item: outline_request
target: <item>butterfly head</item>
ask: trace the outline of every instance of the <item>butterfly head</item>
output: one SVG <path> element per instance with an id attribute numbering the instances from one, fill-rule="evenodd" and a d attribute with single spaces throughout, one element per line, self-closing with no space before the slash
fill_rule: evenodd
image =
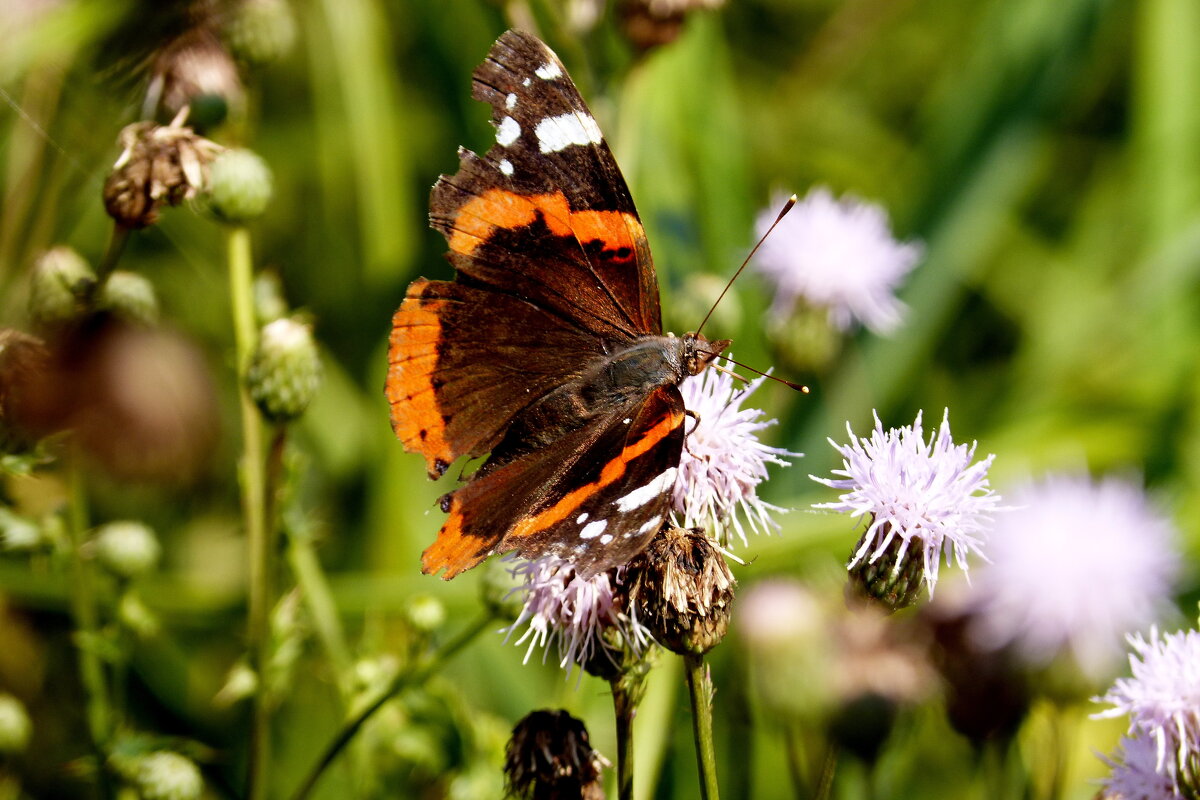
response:
<path id="1" fill-rule="evenodd" d="M 683 362 L 688 375 L 696 375 L 703 371 L 713 360 L 720 356 L 731 343 L 730 339 L 726 339 L 710 341 L 701 334 L 697 333 L 688 333 L 683 336 L 684 347 Z"/>

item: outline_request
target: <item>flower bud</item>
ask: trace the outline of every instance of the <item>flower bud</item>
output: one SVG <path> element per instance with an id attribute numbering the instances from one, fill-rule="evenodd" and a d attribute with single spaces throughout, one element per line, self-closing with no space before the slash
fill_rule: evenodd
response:
<path id="1" fill-rule="evenodd" d="M 28 552 L 41 548 L 46 542 L 38 525 L 26 518 L 18 515 L 6 508 L 0 507 L 0 544 L 6 552 Z"/>
<path id="2" fill-rule="evenodd" d="M 292 318 L 283 318 L 270 323 L 261 330 L 259 342 L 247 374 L 247 382 L 251 396 L 268 419 L 278 422 L 287 422 L 299 416 L 307 407 L 319 387 L 321 367 L 315 343 L 309 326 Z"/>
<path id="3" fill-rule="evenodd" d="M 199 769 L 193 761 L 180 754 L 169 751 L 158 751 L 138 759 L 134 781 L 140 793 L 141 800 L 198 800 L 202 795 L 204 787 L 203 779 Z"/>
<path id="4" fill-rule="evenodd" d="M 122 625 L 140 639 L 149 639 L 157 636 L 161 628 L 158 618 L 145 604 L 136 591 L 126 591 L 121 594 L 117 608 L 117 617 Z"/>
<path id="5" fill-rule="evenodd" d="M 212 210 L 222 220 L 235 224 L 243 224 L 261 215 L 266 209 L 271 199 L 273 180 L 269 166 L 256 154 L 246 149 L 226 150 L 213 162 L 210 172 L 209 199 Z"/>
<path id="6" fill-rule="evenodd" d="M 604 797 L 600 778 L 603 767 L 608 766 L 608 761 L 591 747 L 588 733 L 584 723 L 563 710 L 539 710 L 531 713 L 516 724 L 506 748 L 505 774 L 509 796 L 526 799 L 537 798 L 578 798 L 582 800 L 599 800 Z"/>
<path id="7" fill-rule="evenodd" d="M 0 755 L 9 755 L 23 752 L 27 747 L 32 731 L 31 721 L 25 708 L 21 702 L 11 695 L 0 692 Z"/>
<path id="8" fill-rule="evenodd" d="M 153 286 L 149 280 L 136 273 L 118 270 L 111 273 L 101 288 L 97 303 L 97 309 L 110 311 L 128 321 L 152 326 L 158 321 L 159 311 L 157 297 Z"/>
<path id="9" fill-rule="evenodd" d="M 644 550 L 628 563 L 626 575 L 630 600 L 636 617 L 664 647 L 678 654 L 702 655 L 717 645 L 725 635 L 732 609 L 735 581 L 720 551 L 702 530 L 671 527 L 662 529 Z"/>
<path id="10" fill-rule="evenodd" d="M 51 327 L 74 319 L 85 311 L 96 281 L 96 276 L 91 266 L 74 250 L 66 246 L 57 246 L 43 253 L 35 262 L 31 277 L 29 300 L 29 314 L 36 324 L 45 327 Z"/>
<path id="11" fill-rule="evenodd" d="M 257 691 L 259 684 L 257 673 L 244 661 L 237 661 L 227 672 L 224 683 L 214 698 L 215 705 L 220 708 L 227 708 L 241 701 L 252 697 Z"/>
<path id="12" fill-rule="evenodd" d="M 119 521 L 106 524 L 97 531 L 94 539 L 96 555 L 101 564 L 116 576 L 127 580 L 146 573 L 156 565 L 161 554 L 161 548 L 153 532 L 144 524 L 134 521 Z"/>
<path id="13" fill-rule="evenodd" d="M 263 64 L 278 60 L 292 49 L 296 36 L 296 26 L 294 17 L 286 0 L 242 0 L 233 11 L 226 28 L 226 36 L 231 49 L 236 56 L 250 63 Z"/>
<path id="14" fill-rule="evenodd" d="M 895 611 L 912 605 L 919 597 L 924 580 L 923 547 L 918 543 L 908 546 L 902 558 L 899 553 L 906 540 L 896 535 L 882 555 L 861 558 L 849 567 L 849 579 L 847 591 L 873 602 L 889 611 Z M 856 547 L 856 552 L 860 551 L 865 543 L 865 536 Z M 874 536 L 881 539 L 886 537 L 886 532 L 879 532 Z"/>
<path id="15" fill-rule="evenodd" d="M 287 315 L 289 311 L 279 274 L 272 270 L 267 270 L 259 273 L 255 278 L 253 286 L 255 314 L 260 326 L 264 326 Z"/>
<path id="16" fill-rule="evenodd" d="M 431 595 L 417 595 L 408 599 L 405 609 L 405 615 L 409 623 L 415 630 L 426 634 L 434 632 L 444 624 L 446 617 L 446 610 L 441 601 Z"/>

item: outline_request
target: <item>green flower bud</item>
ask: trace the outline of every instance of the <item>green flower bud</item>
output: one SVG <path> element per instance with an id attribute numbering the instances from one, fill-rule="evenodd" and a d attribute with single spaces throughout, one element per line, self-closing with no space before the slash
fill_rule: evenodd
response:
<path id="1" fill-rule="evenodd" d="M 96 276 L 90 265 L 70 247 L 58 246 L 43 253 L 35 262 L 31 278 L 29 301 L 29 313 L 33 320 L 41 326 L 51 326 L 71 320 L 86 309 L 88 300 L 95 286 Z"/>
<path id="2" fill-rule="evenodd" d="M 115 271 L 110 274 L 101 288 L 97 305 L 100 309 L 110 311 L 126 320 L 147 325 L 153 325 L 158 321 L 159 313 L 158 302 L 154 288 L 150 281 L 138 274 L 126 271 Z"/>
<path id="3" fill-rule="evenodd" d="M 235 55 L 250 63 L 263 64 L 274 61 L 287 54 L 293 47 L 296 36 L 296 24 L 289 5 L 283 0 L 243 0 L 234 10 L 226 30 L 226 40 Z"/>
<path id="4" fill-rule="evenodd" d="M 513 591 L 523 585 L 523 581 L 514 576 L 509 567 L 511 563 L 498 558 L 491 558 L 484 564 L 484 577 L 480 584 L 483 603 L 498 620 L 512 622 L 519 617 L 523 607 L 523 596 Z"/>
<path id="5" fill-rule="evenodd" d="M 11 552 L 28 552 L 41 548 L 46 542 L 38 525 L 26 518 L 18 515 L 5 508 L 0 508 L 0 542 L 5 550 Z"/>
<path id="6" fill-rule="evenodd" d="M 137 593 L 133 591 L 127 591 L 122 593 L 118 602 L 117 615 L 122 625 L 141 639 L 147 639 L 152 638 L 160 632 L 160 626 L 158 618 L 145 604 Z"/>
<path id="7" fill-rule="evenodd" d="M 202 796 L 204 785 L 200 771 L 194 762 L 182 755 L 168 751 L 157 751 L 138 760 L 135 782 L 143 800 L 197 800 Z"/>
<path id="8" fill-rule="evenodd" d="M 209 176 L 209 198 L 212 209 L 217 216 L 230 223 L 241 224 L 260 216 L 265 210 L 271 198 L 273 180 L 269 167 L 257 154 L 245 149 L 230 149 L 218 156 L 211 165 Z"/>
<path id="9" fill-rule="evenodd" d="M 413 628 L 422 633 L 432 633 L 444 624 L 446 617 L 446 610 L 441 601 L 431 595 L 417 595 L 409 599 L 406 605 L 405 612 L 408 621 Z"/>
<path id="10" fill-rule="evenodd" d="M 28 744 L 32 731 L 31 721 L 22 703 L 14 697 L 8 694 L 0 694 L 0 755 L 16 754 L 24 751 Z"/>
<path id="11" fill-rule="evenodd" d="M 279 275 L 275 271 L 268 270 L 258 274 L 255 278 L 253 286 L 255 313 L 260 326 L 268 324 L 287 315 L 289 310 Z"/>
<path id="12" fill-rule="evenodd" d="M 259 342 L 247 374 L 247 384 L 252 397 L 267 418 L 277 422 L 287 422 L 299 416 L 309 404 L 316 392 L 320 381 L 320 362 L 310 327 L 292 318 L 283 318 L 270 323 L 261 330 Z"/>
<path id="13" fill-rule="evenodd" d="M 134 521 L 118 521 L 101 526 L 94 538 L 97 557 L 102 565 L 118 577 L 129 579 L 149 571 L 155 566 L 161 554 L 161 548 L 154 534 L 148 526 Z"/>
<path id="14" fill-rule="evenodd" d="M 232 666 L 226 676 L 224 684 L 215 696 L 214 701 L 217 706 L 223 708 L 229 707 L 254 695 L 257 691 L 259 684 L 257 673 L 244 661 L 239 661 Z"/>

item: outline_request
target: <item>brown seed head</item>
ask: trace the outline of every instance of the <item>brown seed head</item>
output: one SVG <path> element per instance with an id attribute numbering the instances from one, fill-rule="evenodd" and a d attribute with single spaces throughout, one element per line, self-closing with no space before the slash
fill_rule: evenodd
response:
<path id="1" fill-rule="evenodd" d="M 584 723 L 562 710 L 539 710 L 531 713 L 517 723 L 507 744 L 505 769 L 507 796 L 527 800 L 602 800 L 604 795 L 600 779 L 602 769 L 610 763 L 591 747 L 588 733 Z"/>
<path id="2" fill-rule="evenodd" d="M 106 211 L 120 224 L 128 228 L 138 229 L 152 225 L 157 221 L 160 207 L 177 205 L 192 197 L 206 185 L 209 164 L 223 149 L 220 145 L 197 135 L 191 128 L 182 126 L 182 115 L 166 127 L 143 121 L 125 127 L 118 138 L 123 150 L 105 183 L 103 194 Z"/>
<path id="3" fill-rule="evenodd" d="M 703 654 L 720 642 L 727 630 L 736 583 L 718 547 L 699 529 L 663 528 L 645 549 L 629 563 L 626 578 L 631 603 L 640 623 L 646 626 L 663 647 L 680 654 Z"/>

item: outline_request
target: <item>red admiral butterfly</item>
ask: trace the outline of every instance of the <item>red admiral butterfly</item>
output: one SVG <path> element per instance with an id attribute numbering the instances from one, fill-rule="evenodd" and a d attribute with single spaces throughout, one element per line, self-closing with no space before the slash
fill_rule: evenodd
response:
<path id="1" fill-rule="evenodd" d="M 442 476 L 456 457 L 490 455 L 463 486 L 441 497 L 441 508 L 450 513 L 434 544 L 423 553 L 423 571 L 453 577 L 494 553 L 514 550 L 527 559 L 552 554 L 569 560 L 583 578 L 624 563 L 643 548 L 665 521 L 683 444 L 685 408 L 678 386 L 685 377 L 699 373 L 730 344 L 727 340 L 710 342 L 697 334 L 663 335 L 657 281 L 646 237 L 623 177 L 590 111 L 556 55 L 533 35 L 511 30 L 500 37 L 474 74 L 473 97 L 492 105 L 496 142 L 483 157 L 461 148 L 459 172 L 439 179 L 431 192 L 431 225 L 447 237 L 454 281 L 414 280 L 393 319 L 386 388 L 394 431 L 408 450 L 423 454 L 431 478 Z"/>

